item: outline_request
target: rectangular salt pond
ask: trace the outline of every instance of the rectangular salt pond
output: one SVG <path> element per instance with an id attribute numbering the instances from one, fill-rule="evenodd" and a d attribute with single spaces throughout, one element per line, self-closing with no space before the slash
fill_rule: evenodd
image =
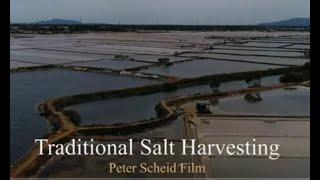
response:
<path id="1" fill-rule="evenodd" d="M 267 47 L 267 48 L 269 47 L 276 48 L 286 45 L 291 44 L 289 43 L 275 43 L 259 42 L 250 42 L 243 44 L 243 46 L 247 46 L 258 47 Z"/>
<path id="2" fill-rule="evenodd" d="M 151 48 L 144 46 L 146 47 L 135 47 L 134 45 L 130 46 L 123 46 L 122 50 L 117 48 L 116 49 L 117 45 L 101 45 L 103 46 L 97 45 L 93 45 L 95 46 L 88 46 L 78 47 L 76 46 L 72 47 L 54 48 L 57 49 L 63 49 L 69 51 L 75 52 L 92 53 L 103 54 L 107 55 L 124 54 L 145 54 L 164 55 L 168 55 L 173 54 L 176 50 L 177 49 L 159 48 Z"/>
<path id="3" fill-rule="evenodd" d="M 309 61 L 309 59 L 301 58 L 296 58 L 276 57 L 269 57 L 257 56 L 251 55 L 253 56 L 244 55 L 246 56 L 240 55 L 233 55 L 223 54 L 205 53 L 187 53 L 189 54 L 184 54 L 184 56 L 194 57 L 213 58 L 218 59 L 237 60 L 253 62 L 260 63 L 271 63 L 283 65 L 289 65 L 287 66 L 294 65 L 302 65 Z"/>
<path id="4" fill-rule="evenodd" d="M 310 49 L 310 44 L 295 44 L 291 46 L 286 47 L 289 48 L 302 49 Z"/>
<path id="5" fill-rule="evenodd" d="M 244 95 L 228 98 L 220 99 L 219 104 L 211 107 L 211 111 L 215 114 L 239 114 L 262 115 L 271 115 L 294 116 L 310 116 L 310 89 L 305 87 L 299 87 L 298 89 L 292 90 L 281 89 L 263 92 L 259 93 L 263 101 L 251 102 L 245 99 Z"/>
<path id="6" fill-rule="evenodd" d="M 212 49 L 214 50 L 210 50 L 207 52 L 214 53 L 229 53 L 233 54 L 248 55 L 261 55 L 272 56 L 295 57 L 299 57 L 303 56 L 303 53 L 301 52 L 291 52 L 273 51 L 255 51 L 241 50 L 223 49 Z"/>
<path id="7" fill-rule="evenodd" d="M 305 38 L 306 39 L 302 39 L 286 38 L 267 38 L 265 39 L 253 40 L 249 40 L 249 42 L 259 42 L 274 43 L 288 43 L 286 44 L 290 43 L 288 44 L 293 43 L 309 43 L 309 40 Z"/>
<path id="8" fill-rule="evenodd" d="M 35 49 L 26 49 L 22 50 L 13 50 L 12 49 L 11 54 L 19 56 L 33 57 L 47 59 L 57 59 L 73 61 L 87 61 L 100 59 L 107 58 L 112 58 L 112 56 L 110 55 L 103 55 L 86 53 L 72 52 L 68 52 L 63 49 L 59 51 L 60 50 L 53 50 Z"/>
<path id="9" fill-rule="evenodd" d="M 214 89 L 210 88 L 210 84 L 204 84 L 206 85 L 201 85 L 177 89 L 176 91 L 162 92 L 140 96 L 135 96 L 120 98 L 116 98 L 99 101 L 90 102 L 71 106 L 66 109 L 74 110 L 79 113 L 81 121 L 80 124 L 84 125 L 101 124 L 107 125 L 125 123 L 130 123 L 135 122 L 139 120 L 144 120 L 152 117 L 156 117 L 155 107 L 158 102 L 167 98 L 172 97 L 187 95 L 191 95 L 197 93 L 212 93 Z M 228 91 L 238 89 L 242 89 L 247 88 L 248 85 L 243 81 L 232 81 L 230 82 L 222 83 L 219 89 L 222 91 Z M 279 76 L 269 76 L 261 79 L 262 85 L 268 86 L 279 83 Z"/>
<path id="10" fill-rule="evenodd" d="M 28 56 L 14 54 L 10 52 L 10 59 L 13 60 L 21 61 L 26 62 L 32 63 L 45 64 L 47 65 L 52 64 L 58 64 L 71 63 L 75 61 L 65 59 L 49 58 L 44 57 Z"/>
<path id="11" fill-rule="evenodd" d="M 257 137 L 253 135 L 251 136 L 205 136 L 205 142 L 208 144 L 242 144 L 248 142 L 252 143 L 254 138 L 256 143 L 263 144 L 261 143 L 266 144 L 269 146 L 272 144 L 279 144 L 281 148 L 280 147 L 278 153 L 282 156 L 280 157 L 303 158 L 310 158 L 310 138 L 292 137 Z M 214 151 L 214 155 L 216 155 L 221 157 L 225 156 L 229 156 L 228 155 L 226 151 L 221 155 L 220 156 L 218 152 Z M 263 155 L 265 156 L 259 156 L 262 157 L 268 157 L 268 155 Z"/>
<path id="12" fill-rule="evenodd" d="M 141 71 L 141 72 L 146 73 L 163 75 L 168 76 L 173 76 L 183 78 L 187 78 L 198 77 L 207 75 L 211 75 L 229 73 L 252 71 L 272 69 L 281 68 L 281 66 L 270 65 L 250 63 L 240 62 L 220 61 L 216 60 L 204 59 L 195 60 L 186 62 L 173 64 L 169 66 L 162 66 L 156 67 Z"/>
<path id="13" fill-rule="evenodd" d="M 259 136 L 277 137 L 281 136 L 284 137 L 288 136 L 295 137 L 293 136 L 305 137 L 309 137 L 310 133 L 310 121 L 300 121 L 296 120 L 290 121 L 286 121 L 282 120 L 274 122 L 267 122 L 259 119 L 255 120 L 235 119 L 233 120 L 216 117 L 206 121 L 210 123 L 203 127 L 202 131 L 204 136 L 210 137 L 211 136 L 230 136 L 234 135 L 241 136 L 256 136 L 261 137 Z M 260 114 L 263 115 L 265 114 Z"/>
<path id="14" fill-rule="evenodd" d="M 24 62 L 15 61 L 11 60 L 10 63 L 10 69 L 13 68 L 28 67 L 42 66 L 41 65 L 41 64 L 28 63 Z"/>
<path id="15" fill-rule="evenodd" d="M 80 66 L 88 67 L 101 68 L 105 68 L 118 70 L 122 70 L 126 69 L 131 68 L 142 66 L 151 65 L 150 63 L 139 62 L 135 61 L 121 60 L 117 60 L 106 59 L 102 60 L 94 61 L 87 62 L 73 63 L 69 65 Z"/>
<path id="16" fill-rule="evenodd" d="M 213 47 L 217 49 L 234 50 L 253 51 L 251 52 L 260 51 L 264 51 L 281 52 L 301 52 L 301 50 L 294 49 L 282 48 L 272 48 L 256 47 L 249 47 L 243 46 L 237 45 L 239 46 L 220 45 L 218 45 L 216 46 Z"/>
<path id="17" fill-rule="evenodd" d="M 15 162 L 25 154 L 32 146 L 34 138 L 40 138 L 49 132 L 49 127 L 46 119 L 42 118 L 37 110 L 37 105 L 49 99 L 76 94 L 93 92 L 107 90 L 114 90 L 118 89 L 143 86 L 160 82 L 155 81 L 144 79 L 133 78 L 125 76 L 120 76 L 74 71 L 61 70 L 57 69 L 52 69 L 52 70 L 12 73 L 10 77 L 10 142 L 11 140 L 10 149 L 11 149 L 10 158 L 11 163 Z"/>
<path id="18" fill-rule="evenodd" d="M 210 158 L 211 169 L 213 177 L 218 178 L 308 178 L 310 175 L 310 158 L 280 158 L 276 160 L 272 161 L 267 158 L 220 158 L 214 157 L 216 158 Z"/>
<path id="19" fill-rule="evenodd" d="M 140 60 L 152 62 L 158 62 L 158 59 L 161 58 L 169 58 L 170 62 L 174 62 L 181 61 L 189 59 L 192 59 L 188 57 L 182 57 L 172 56 L 168 56 L 152 55 L 131 55 L 128 57 L 133 58 L 137 60 Z"/>

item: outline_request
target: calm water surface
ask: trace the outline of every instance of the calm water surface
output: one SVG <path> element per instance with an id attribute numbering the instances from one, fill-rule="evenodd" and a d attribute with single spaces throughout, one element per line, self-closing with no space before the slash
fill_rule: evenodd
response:
<path id="1" fill-rule="evenodd" d="M 105 90 L 112 90 L 133 87 L 142 86 L 150 84 L 159 83 L 156 81 L 119 76 L 73 71 L 60 70 L 56 69 L 54 70 L 38 71 L 30 72 L 12 73 L 10 77 L 10 128 L 10 142 L 11 140 L 10 148 L 11 150 L 10 159 L 11 163 L 22 157 L 31 147 L 35 138 L 40 138 L 49 132 L 49 127 L 46 120 L 40 116 L 36 108 L 38 104 L 52 98 L 82 93 L 86 93 Z"/>

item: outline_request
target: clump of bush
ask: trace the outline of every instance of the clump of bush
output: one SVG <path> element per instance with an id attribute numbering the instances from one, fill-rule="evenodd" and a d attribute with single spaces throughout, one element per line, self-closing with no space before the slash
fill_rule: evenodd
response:
<path id="1" fill-rule="evenodd" d="M 115 55 L 113 58 L 113 59 L 118 60 L 126 60 L 130 57 L 127 55 L 117 54 L 119 55 Z"/>
<path id="2" fill-rule="evenodd" d="M 249 93 L 245 95 L 244 98 L 247 102 L 251 103 L 255 103 L 263 100 L 263 99 L 260 95 L 259 93 L 253 94 Z"/>
<path id="3" fill-rule="evenodd" d="M 283 83 L 301 82 L 307 81 L 310 80 L 310 63 L 308 62 L 306 63 L 305 63 L 300 71 L 298 71 L 288 72 L 282 75 L 279 79 L 280 82 Z"/>
<path id="4" fill-rule="evenodd" d="M 281 83 L 287 83 L 298 82 L 302 82 L 310 80 L 310 75 L 309 71 L 304 71 L 302 72 L 290 72 L 285 74 L 281 76 L 279 80 L 280 80 Z"/>

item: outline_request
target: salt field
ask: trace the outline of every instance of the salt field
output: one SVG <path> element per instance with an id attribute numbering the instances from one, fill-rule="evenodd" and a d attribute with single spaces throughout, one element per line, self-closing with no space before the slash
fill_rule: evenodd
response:
<path id="1" fill-rule="evenodd" d="M 206 166 L 209 171 L 199 177 L 245 177 L 308 177 L 310 168 L 308 164 L 310 160 L 309 148 L 310 144 L 310 90 L 306 84 L 294 87 L 288 84 L 280 84 L 280 77 L 289 71 L 300 73 L 307 65 L 301 66 L 309 62 L 310 33 L 302 31 L 181 31 L 92 32 L 55 34 L 11 34 L 10 43 L 10 103 L 10 146 L 11 152 L 10 159 L 14 173 L 32 172 L 31 177 L 59 178 L 74 177 L 105 177 L 105 162 L 137 163 L 143 161 L 164 163 L 174 161 L 195 161 Z M 56 143 L 72 137 L 88 139 L 93 138 L 105 143 L 120 143 L 129 137 L 138 140 L 142 138 L 158 139 L 166 138 L 178 141 L 183 138 L 193 138 L 205 143 L 240 143 L 254 137 L 260 142 L 268 144 L 275 142 L 281 145 L 281 157 L 276 161 L 269 161 L 266 156 L 235 157 L 217 156 L 178 157 L 112 156 L 42 157 L 35 156 L 37 149 L 28 154 L 35 145 L 33 139 L 46 137 L 52 140 L 54 134 Z M 210 113 L 201 113 L 196 110 L 196 103 L 209 100 Z M 216 97 L 217 92 L 234 93 L 227 97 L 222 97 L 215 101 L 206 97 Z M 259 86 L 253 88 L 249 78 L 259 78 Z M 189 177 L 195 174 L 182 174 L 173 177 Z M 114 92 L 110 95 L 110 90 L 124 90 L 125 93 Z M 139 150 L 138 143 L 134 142 L 134 152 Z M 72 112 L 74 116 L 67 117 L 63 112 Z M 143 173 L 131 177 L 146 177 Z M 261 92 L 255 89 L 270 88 Z M 300 169 L 294 172 L 290 171 L 296 167 Z M 242 93 L 251 89 L 253 93 Z M 51 124 L 58 125 L 55 130 Z M 42 103 L 41 109 L 36 108 Z M 128 88 L 140 87 L 133 90 Z M 107 177 L 121 177 L 111 175 Z"/>

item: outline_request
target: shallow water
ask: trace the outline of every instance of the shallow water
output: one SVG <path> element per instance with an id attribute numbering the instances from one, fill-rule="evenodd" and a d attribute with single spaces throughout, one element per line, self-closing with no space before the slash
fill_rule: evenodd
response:
<path id="1" fill-rule="evenodd" d="M 140 66 L 150 65 L 152 64 L 142 62 L 130 61 L 122 61 L 118 60 L 104 59 L 106 60 L 93 61 L 89 62 L 73 63 L 70 65 L 81 66 L 89 67 L 106 68 L 118 70 L 121 70 L 129 68 L 139 67 Z"/>
<path id="2" fill-rule="evenodd" d="M 274 47 L 272 48 L 278 47 L 282 47 L 280 46 L 291 44 L 289 43 L 273 43 L 257 42 L 249 42 L 243 45 L 245 46 L 249 46 L 264 47 Z"/>
<path id="3" fill-rule="evenodd" d="M 261 97 L 262 97 L 262 101 L 251 103 L 245 100 L 243 96 L 239 96 L 221 99 L 220 100 L 218 105 L 211 108 L 211 111 L 215 114 L 236 114 L 269 115 L 276 115 L 299 116 L 310 116 L 310 89 L 303 87 L 295 90 L 288 90 L 282 89 L 264 92 L 260 93 Z"/>
<path id="4" fill-rule="evenodd" d="M 11 163 L 22 157 L 31 147 L 35 138 L 40 138 L 49 132 L 49 128 L 46 119 L 42 118 L 36 108 L 38 104 L 46 100 L 53 98 L 82 93 L 86 93 L 105 90 L 112 90 L 133 87 L 142 86 L 150 84 L 159 83 L 156 81 L 119 76 L 73 71 L 53 69 L 54 70 L 49 70 L 29 72 L 12 73 L 10 77 L 10 128 L 10 147 L 11 151 L 10 158 Z"/>
<path id="5" fill-rule="evenodd" d="M 175 62 L 189 59 L 191 58 L 185 57 L 169 56 L 152 55 L 130 55 L 130 58 L 133 58 L 137 60 L 141 60 L 151 62 L 158 62 L 158 59 L 161 58 L 169 58 L 170 62 Z"/>
<path id="6" fill-rule="evenodd" d="M 41 66 L 41 64 L 28 63 L 16 61 L 11 60 L 10 63 L 10 68 L 14 68 L 25 67 L 30 67 Z"/>
<path id="7" fill-rule="evenodd" d="M 187 95 L 191 95 L 197 93 L 212 93 L 213 91 L 209 84 L 195 86 L 182 88 L 175 91 L 165 92 L 161 92 L 147 95 L 139 96 L 134 96 L 122 98 L 115 98 L 101 101 L 97 101 L 80 104 L 68 107 L 67 109 L 71 109 L 76 111 L 80 114 L 81 118 L 81 125 L 100 124 L 104 124 L 127 123 L 134 122 L 138 120 L 149 119 L 147 118 L 155 117 L 156 113 L 154 108 L 158 102 L 167 98 L 171 97 Z M 248 85 L 243 81 L 233 81 L 231 82 L 222 83 L 218 90 L 223 91 L 229 91 L 231 90 L 247 88 Z M 269 76 L 261 79 L 262 85 L 266 86 L 278 83 L 279 76 Z"/>
<path id="8" fill-rule="evenodd" d="M 252 62 L 261 63 L 271 63 L 285 65 L 302 65 L 310 60 L 303 58 L 297 58 L 277 57 L 273 57 L 253 56 L 243 56 L 235 55 L 221 54 L 201 53 L 199 54 L 195 53 L 191 53 L 189 54 L 185 54 L 185 56 L 191 56 L 209 58 L 223 59 L 234 60 L 239 60 Z M 234 62 L 237 63 L 241 63 L 239 62 Z"/>
<path id="9" fill-rule="evenodd" d="M 306 178 L 310 176 L 310 158 L 282 158 L 273 161 L 266 158 L 211 158 L 211 162 L 212 166 L 213 176 L 219 178 Z"/>
<path id="10" fill-rule="evenodd" d="M 17 55 L 19 54 L 10 53 L 10 59 L 15 60 L 31 63 L 52 64 L 59 64 L 70 63 L 75 62 L 72 60 L 63 59 L 53 58 L 41 57 L 33 56 Z"/>
<path id="11" fill-rule="evenodd" d="M 241 50 L 223 49 L 214 49 L 209 51 L 209 52 L 216 53 L 230 53 L 234 54 L 249 55 L 261 55 L 276 56 L 293 57 L 299 57 L 303 55 L 303 53 L 301 52 L 291 52 L 273 51 L 251 51 Z"/>
<path id="12" fill-rule="evenodd" d="M 310 45 L 304 44 L 295 44 L 291 46 L 288 46 L 288 48 L 292 48 L 301 49 L 310 49 Z"/>
<path id="13" fill-rule="evenodd" d="M 58 61 L 60 61 L 59 60 L 63 62 L 64 60 L 75 61 L 86 61 L 99 59 L 106 58 L 111 58 L 112 56 L 103 55 L 99 54 L 86 54 L 78 52 L 72 52 L 64 51 L 64 49 L 58 50 L 47 48 L 51 50 L 37 49 L 31 49 L 15 50 L 11 50 L 11 54 L 19 56 L 42 58 L 43 60 L 43 62 L 45 62 L 49 59 L 54 59 Z"/>
<path id="14" fill-rule="evenodd" d="M 257 47 L 250 47 L 238 45 L 216 45 L 218 46 L 214 46 L 214 48 L 230 50 L 236 50 L 251 51 L 253 53 L 257 51 L 264 51 L 281 52 L 299 52 L 300 50 L 295 49 L 279 48 L 273 48 Z"/>
<path id="15" fill-rule="evenodd" d="M 163 66 L 152 68 L 146 70 L 140 71 L 146 73 L 151 73 L 170 76 L 174 76 L 188 78 L 210 75 L 226 73 L 232 73 L 250 71 L 273 69 L 281 67 L 281 66 L 268 65 L 260 64 L 249 63 L 239 62 L 221 61 L 204 59 L 202 60 L 195 60 L 181 63 L 177 63 L 170 66 Z"/>

